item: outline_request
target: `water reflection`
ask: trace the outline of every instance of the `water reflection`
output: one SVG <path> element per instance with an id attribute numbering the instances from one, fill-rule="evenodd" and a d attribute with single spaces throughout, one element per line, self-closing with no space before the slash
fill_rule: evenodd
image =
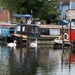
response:
<path id="1" fill-rule="evenodd" d="M 34 75 L 35 72 L 36 74 L 36 70 L 37 62 L 35 58 L 35 54 L 34 56 L 35 53 L 34 52 L 30 52 L 28 56 L 26 56 L 27 54 L 26 55 L 26 51 L 25 47 L 22 51 L 18 48 L 14 49 L 13 47 L 12 49 L 5 46 L 0 46 L 0 75 Z M 34 67 L 33 65 L 34 63 Z"/>
<path id="2" fill-rule="evenodd" d="M 15 48 L 10 48 L 6 46 L 2 45 L 0 47 L 0 75 L 74 75 L 75 66 L 74 62 L 73 64 L 71 64 L 70 74 L 69 71 L 69 67 L 68 62 L 66 65 L 67 59 L 66 61 L 69 52 L 70 51 L 65 49 L 64 51 L 63 60 L 63 64 L 61 64 L 62 61 L 61 60 L 62 50 L 60 49 L 61 50 L 57 49 L 59 50 L 53 50 L 53 49 L 49 47 L 43 48 L 45 47 L 33 48 L 29 48 L 27 52 L 27 50 L 26 47 L 22 48 L 23 49 L 19 48 L 17 48 L 13 49 Z M 63 66 L 62 70 L 61 67 L 61 66 Z"/>
<path id="3" fill-rule="evenodd" d="M 0 46 L 0 75 L 7 75 L 5 74 L 9 75 L 10 74 L 9 69 L 9 59 L 8 61 L 9 57 L 9 51 L 10 53 L 9 48 L 3 47 L 5 46 Z"/>

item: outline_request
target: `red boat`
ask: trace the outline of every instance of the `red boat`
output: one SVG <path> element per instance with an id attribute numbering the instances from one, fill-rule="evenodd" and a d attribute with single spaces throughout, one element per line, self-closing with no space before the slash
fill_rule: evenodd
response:
<path id="1" fill-rule="evenodd" d="M 70 54 L 68 57 L 68 61 L 71 65 L 71 63 L 75 63 L 75 54 Z"/>

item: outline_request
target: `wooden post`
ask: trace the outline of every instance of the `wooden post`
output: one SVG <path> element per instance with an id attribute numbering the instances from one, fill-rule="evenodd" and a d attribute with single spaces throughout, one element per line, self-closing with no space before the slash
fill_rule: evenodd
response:
<path id="1" fill-rule="evenodd" d="M 20 44 L 20 49 L 21 47 L 20 54 L 20 58 L 22 58 L 22 24 L 21 27 L 21 33 Z"/>
<path id="2" fill-rule="evenodd" d="M 20 39 L 21 46 L 22 48 L 22 24 L 21 26 L 21 41 Z"/>
<path id="3" fill-rule="evenodd" d="M 70 54 L 69 65 L 69 70 L 71 66 L 71 53 L 72 47 L 71 36 L 71 18 L 70 20 L 70 51 L 69 56 Z"/>
<path id="4" fill-rule="evenodd" d="M 64 48 L 64 44 L 63 33 L 63 29 L 64 31 L 63 26 L 62 24 L 62 51 L 61 62 L 61 69 L 63 65 L 63 58 Z"/>
<path id="5" fill-rule="evenodd" d="M 37 42 L 37 37 L 36 39 L 36 44 L 35 51 L 37 54 L 37 47 L 38 43 Z"/>
<path id="6" fill-rule="evenodd" d="M 62 24 L 62 50 L 64 53 L 64 39 L 63 37 L 64 33 L 64 29 Z"/>
<path id="7" fill-rule="evenodd" d="M 28 39 L 29 29 L 28 31 L 29 28 L 27 24 L 27 19 L 29 18 L 25 18 L 26 20 L 26 33 L 27 37 L 26 46 L 27 54 L 26 52 L 27 59 L 28 61 L 28 56 L 29 52 L 28 47 L 29 49 L 29 37 Z"/>

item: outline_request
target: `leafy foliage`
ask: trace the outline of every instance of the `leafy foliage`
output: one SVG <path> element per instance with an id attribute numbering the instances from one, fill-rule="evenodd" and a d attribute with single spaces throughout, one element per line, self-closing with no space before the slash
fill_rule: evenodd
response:
<path id="1" fill-rule="evenodd" d="M 57 15 L 58 17 L 60 12 L 59 11 L 59 2 L 56 0 L 1 0 L 4 2 L 4 6 L 8 9 L 9 9 L 11 14 L 16 13 L 20 14 L 24 14 L 29 13 L 27 14 L 32 14 L 34 18 L 38 17 L 38 18 L 46 20 L 48 24 L 49 23 L 56 22 L 57 20 Z"/>

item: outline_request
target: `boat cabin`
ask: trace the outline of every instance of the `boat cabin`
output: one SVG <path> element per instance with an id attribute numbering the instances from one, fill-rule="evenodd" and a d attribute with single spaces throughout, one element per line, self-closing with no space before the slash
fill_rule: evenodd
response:
<path id="1" fill-rule="evenodd" d="M 25 35 L 32 37 L 34 36 L 35 37 L 39 37 L 40 35 L 39 31 L 39 27 L 35 25 L 30 25 L 20 24 L 16 26 L 16 34 L 20 34 Z"/>
<path id="2" fill-rule="evenodd" d="M 61 34 L 61 32 L 62 26 L 58 25 L 41 25 L 39 26 L 40 30 L 40 35 L 43 35 L 46 36 L 44 35 L 49 36 L 60 36 Z"/>
<path id="3" fill-rule="evenodd" d="M 12 33 L 13 34 L 15 31 L 15 26 L 9 25 L 0 25 L 0 36 L 3 37 L 10 37 Z"/>
<path id="4" fill-rule="evenodd" d="M 40 35 L 39 31 L 39 27 L 34 25 L 28 25 L 24 24 L 20 24 L 16 26 L 16 32 L 14 34 L 16 41 L 17 39 L 17 44 L 21 43 L 21 39 L 22 39 L 22 42 L 25 43 L 26 43 L 27 38 L 33 37 L 32 38 L 41 36 Z"/>

